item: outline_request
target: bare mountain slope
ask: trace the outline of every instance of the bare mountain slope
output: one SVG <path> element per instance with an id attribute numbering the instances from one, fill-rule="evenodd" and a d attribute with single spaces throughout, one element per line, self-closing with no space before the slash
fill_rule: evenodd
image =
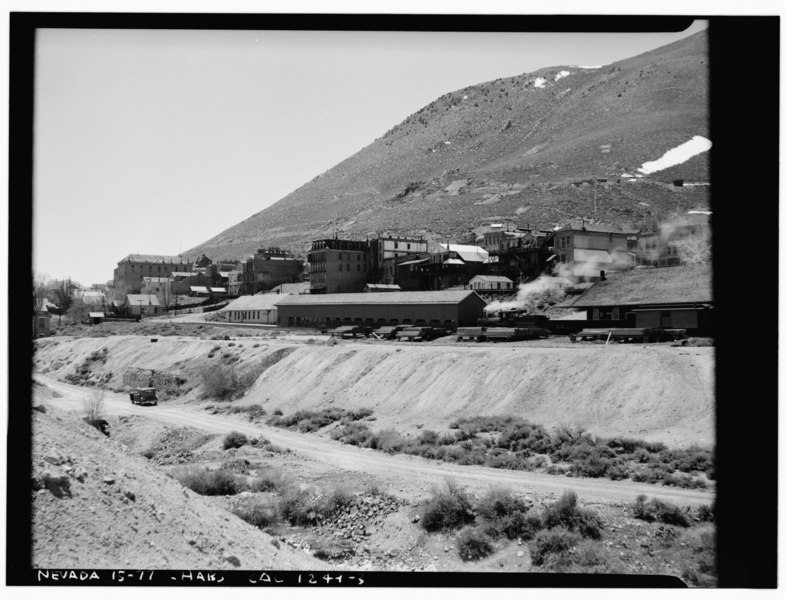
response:
<path id="1" fill-rule="evenodd" d="M 583 215 L 607 222 L 639 222 L 641 217 L 639 202 L 648 203 L 655 216 L 708 204 L 707 187 L 677 188 L 670 184 L 676 178 L 708 181 L 708 157 L 705 153 L 631 184 L 623 174 L 636 174 L 639 167 L 697 135 L 708 137 L 708 85 L 707 32 L 702 32 L 678 42 L 598 69 L 564 65 L 475 85 L 446 94 L 391 129 L 384 136 L 269 207 L 185 253 L 189 258 L 203 252 L 213 258 L 237 257 L 253 251 L 259 244 L 277 245 L 301 252 L 308 249 L 310 240 L 330 235 L 334 216 L 341 235 L 363 236 L 369 232 L 389 229 L 422 234 L 433 240 L 459 236 L 483 221 L 506 219 L 545 226 Z M 605 179 L 603 183 L 584 183 L 590 179 Z"/>
<path id="2" fill-rule="evenodd" d="M 35 568 L 73 569 L 77 568 L 128 569 L 271 569 L 295 570 L 325 568 L 324 563 L 284 545 L 232 514 L 218 508 L 154 467 L 146 459 L 128 452 L 117 442 L 104 436 L 75 416 L 58 410 L 48 403 L 46 414 L 33 412 L 33 476 L 40 489 L 33 492 L 32 562 Z"/>

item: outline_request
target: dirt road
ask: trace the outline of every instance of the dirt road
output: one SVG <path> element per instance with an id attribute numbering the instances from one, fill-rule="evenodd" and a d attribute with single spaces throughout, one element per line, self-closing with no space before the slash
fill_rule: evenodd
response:
<path id="1" fill-rule="evenodd" d="M 173 404 L 144 407 L 131 404 L 128 395 L 105 391 L 104 412 L 109 415 L 139 415 L 177 426 L 188 426 L 219 434 L 235 430 L 251 436 L 263 436 L 273 443 L 290 449 L 312 460 L 324 463 L 326 467 L 369 474 L 380 477 L 392 484 L 411 491 L 414 487 L 420 492 L 431 483 L 439 483 L 449 476 L 474 491 L 480 491 L 495 485 L 506 487 L 518 493 L 557 496 L 567 489 L 574 490 L 583 501 L 630 503 L 640 494 L 657 497 L 679 505 L 695 506 L 712 503 L 714 495 L 709 491 L 665 487 L 628 481 L 618 482 L 602 479 L 573 478 L 536 473 L 443 463 L 409 455 L 390 455 L 373 450 L 354 447 L 312 434 L 304 434 L 244 421 L 230 416 L 212 415 L 191 407 Z M 62 409 L 79 412 L 84 409 L 85 402 L 97 390 L 67 384 L 43 375 L 35 374 L 35 380 L 57 392 L 59 397 L 46 400 Z"/>

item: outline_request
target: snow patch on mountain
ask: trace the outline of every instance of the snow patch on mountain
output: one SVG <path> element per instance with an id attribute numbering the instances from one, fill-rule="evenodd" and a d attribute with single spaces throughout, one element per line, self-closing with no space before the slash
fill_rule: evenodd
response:
<path id="1" fill-rule="evenodd" d="M 711 141 L 704 137 L 695 135 L 692 139 L 666 152 L 663 156 L 656 160 L 643 163 L 638 170 L 642 174 L 647 175 L 685 162 L 691 158 L 710 149 L 712 145 Z"/>
<path id="2" fill-rule="evenodd" d="M 544 84 L 548 81 L 545 78 L 539 77 L 537 78 L 536 78 L 534 83 L 534 87 L 538 88 L 542 88 L 546 85 Z"/>
<path id="3" fill-rule="evenodd" d="M 570 75 L 570 71 L 562 70 L 555 77 L 554 81 L 557 81 L 562 78 Z"/>

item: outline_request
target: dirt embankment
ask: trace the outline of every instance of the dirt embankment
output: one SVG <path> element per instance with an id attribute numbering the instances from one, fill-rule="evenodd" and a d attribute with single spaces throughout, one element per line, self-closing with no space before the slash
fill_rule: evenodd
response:
<path id="1" fill-rule="evenodd" d="M 319 560 L 292 549 L 187 489 L 140 456 L 131 454 L 115 441 L 104 436 L 78 418 L 48 406 L 46 413 L 34 412 L 33 445 L 33 566 L 37 568 L 174 569 L 322 569 L 327 566 Z"/>
<path id="2" fill-rule="evenodd" d="M 260 376 L 240 403 L 260 403 L 270 412 L 280 408 L 286 415 L 296 410 L 332 407 L 373 409 L 378 428 L 395 427 L 402 430 L 443 429 L 456 417 L 510 413 L 550 427 L 561 425 L 580 426 L 597 435 L 626 435 L 678 445 L 714 443 L 714 350 L 709 347 L 673 347 L 666 345 L 570 345 L 554 341 L 552 345 L 466 345 L 339 342 L 333 346 L 317 336 L 308 343 L 277 339 L 241 337 L 226 341 L 162 336 L 153 344 L 148 337 L 115 336 L 100 338 L 55 338 L 40 341 L 36 357 L 38 369 L 60 379 L 81 371 L 82 383 L 89 380 L 120 390 L 124 371 L 133 367 L 168 372 L 185 381 L 178 392 L 183 401 L 199 399 L 202 373 L 215 369 L 256 370 Z"/>

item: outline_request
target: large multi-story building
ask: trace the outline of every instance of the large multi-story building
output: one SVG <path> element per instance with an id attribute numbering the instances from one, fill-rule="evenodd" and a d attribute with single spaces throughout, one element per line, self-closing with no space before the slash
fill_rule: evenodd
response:
<path id="1" fill-rule="evenodd" d="M 362 292 L 372 272 L 372 264 L 370 248 L 370 243 L 365 241 L 332 239 L 314 240 L 308 255 L 308 260 L 310 267 L 310 294 Z"/>
<path id="2" fill-rule="evenodd" d="M 636 263 L 635 251 L 638 243 L 633 238 L 636 231 L 600 224 L 588 224 L 579 222 L 570 224 L 555 231 L 554 240 L 554 253 L 560 263 L 566 264 L 574 275 L 584 277 L 599 277 L 602 270 L 622 270 L 634 267 Z"/>
<path id="3" fill-rule="evenodd" d="M 258 249 L 256 253 L 245 260 L 242 264 L 242 285 L 239 293 L 246 294 L 254 294 L 260 291 L 267 291 L 283 283 L 292 283 L 297 282 L 303 271 L 303 263 L 288 252 L 279 248 L 272 247 L 266 249 L 262 247 Z"/>
<path id="4" fill-rule="evenodd" d="M 128 294 L 140 294 L 144 277 L 170 277 L 173 272 L 192 271 L 193 264 L 179 256 L 150 255 L 131 254 L 120 260 L 114 271 L 114 277 L 115 299 L 122 302 Z"/>
<path id="5" fill-rule="evenodd" d="M 373 266 L 372 277 L 379 283 L 393 283 L 395 259 L 420 254 L 428 253 L 428 241 L 420 238 L 393 236 L 383 236 L 369 241 Z"/>

